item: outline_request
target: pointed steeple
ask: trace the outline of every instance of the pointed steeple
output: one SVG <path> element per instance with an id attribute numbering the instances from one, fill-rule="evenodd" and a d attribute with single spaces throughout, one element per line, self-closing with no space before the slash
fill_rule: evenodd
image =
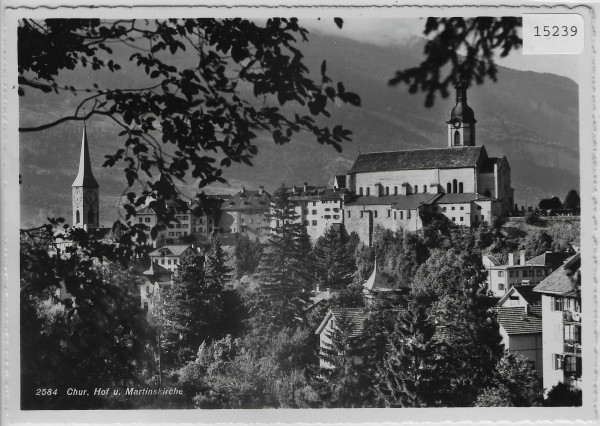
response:
<path id="1" fill-rule="evenodd" d="M 377 257 L 374 263 L 374 269 L 371 275 L 367 281 L 363 285 L 364 289 L 370 291 L 382 289 L 388 289 L 387 283 L 385 277 L 381 273 L 378 267 L 377 262 Z"/>
<path id="2" fill-rule="evenodd" d="M 74 187 L 81 187 L 97 189 L 100 187 L 93 175 L 92 171 L 90 158 L 89 153 L 87 134 L 86 128 L 84 122 L 84 126 L 82 138 L 80 158 L 79 167 L 78 173 L 72 185 Z"/>

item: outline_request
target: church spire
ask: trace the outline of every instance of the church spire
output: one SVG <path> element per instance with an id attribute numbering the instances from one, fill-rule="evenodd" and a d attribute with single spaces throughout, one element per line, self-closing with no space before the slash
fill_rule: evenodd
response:
<path id="1" fill-rule="evenodd" d="M 74 187 L 83 187 L 96 189 L 100 188 L 92 172 L 91 163 L 89 153 L 87 133 L 86 127 L 84 122 L 83 134 L 82 137 L 80 157 L 79 168 L 78 173 L 72 185 Z"/>
<path id="2" fill-rule="evenodd" d="M 448 147 L 454 147 L 475 146 L 475 124 L 476 122 L 473 109 L 468 106 L 467 101 L 467 93 L 468 83 L 460 77 L 459 80 L 455 85 L 456 93 L 456 104 L 451 112 L 450 120 L 446 122 L 448 126 Z"/>

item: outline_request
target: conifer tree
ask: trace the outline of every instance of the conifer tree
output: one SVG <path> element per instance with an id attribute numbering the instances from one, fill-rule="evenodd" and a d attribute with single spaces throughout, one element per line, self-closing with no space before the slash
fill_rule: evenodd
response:
<path id="1" fill-rule="evenodd" d="M 163 332 L 164 364 L 167 368 L 178 368 L 193 358 L 202 342 L 218 336 L 219 332 L 218 325 L 222 313 L 221 288 L 211 279 L 206 278 L 203 256 L 197 255 L 190 255 L 182 259 L 174 276 L 172 287 L 165 291 L 163 323 L 161 327 Z"/>
<path id="2" fill-rule="evenodd" d="M 353 255 L 346 246 L 339 230 L 329 227 L 324 234 L 317 241 L 313 250 L 316 270 L 321 283 L 324 288 L 344 289 L 352 282 L 354 274 L 356 270 L 356 264 L 354 260 Z"/>
<path id="3" fill-rule="evenodd" d="M 411 302 L 406 309 L 402 310 L 398 315 L 393 334 L 390 338 L 388 350 L 385 356 L 378 389 L 388 405 L 395 407 L 422 407 L 438 405 L 438 371 L 439 367 L 436 353 L 439 349 L 439 343 L 434 339 L 435 327 L 428 319 L 425 307 L 417 302 Z"/>
<path id="4" fill-rule="evenodd" d="M 239 235 L 236 241 L 234 250 L 235 262 L 235 275 L 237 279 L 241 278 L 244 274 L 253 274 L 258 266 L 262 255 L 263 249 L 262 245 L 257 241 L 254 242 L 244 235 Z"/>
<path id="5" fill-rule="evenodd" d="M 434 251 L 431 256 L 419 269 L 414 280 L 413 295 L 425 304 L 428 316 L 433 319 L 436 331 L 433 337 L 441 343 L 437 352 L 440 369 L 438 388 L 440 392 L 437 404 L 447 406 L 469 406 L 473 404 L 480 390 L 491 385 L 496 366 L 503 353 L 498 323 L 492 308 L 495 301 L 487 296 L 485 282 L 486 276 L 483 268 L 475 234 L 470 230 L 457 229 L 452 231 L 450 243 L 447 249 Z"/>
<path id="6" fill-rule="evenodd" d="M 363 365 L 362 359 L 364 344 L 364 337 L 355 320 L 353 320 L 345 309 L 336 310 L 334 326 L 327 334 L 330 343 L 324 342 L 321 347 L 320 358 L 330 365 L 321 369 L 321 376 L 323 380 L 321 387 L 325 397 L 323 399 L 331 407 L 355 408 L 372 406 L 374 394 L 369 378 Z"/>
<path id="7" fill-rule="evenodd" d="M 256 274 L 259 284 L 259 288 L 251 298 L 251 322 L 254 326 L 279 329 L 286 327 L 294 328 L 305 320 L 305 308 L 308 302 L 313 268 L 311 264 L 310 253 L 310 242 L 299 220 L 293 204 L 289 201 L 284 186 L 274 197 L 272 212 L 268 217 L 273 225 L 270 245 L 263 254 Z"/>

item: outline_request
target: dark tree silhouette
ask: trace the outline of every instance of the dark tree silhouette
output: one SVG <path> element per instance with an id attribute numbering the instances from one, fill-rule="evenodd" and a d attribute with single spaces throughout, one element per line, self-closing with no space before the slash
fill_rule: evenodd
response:
<path id="1" fill-rule="evenodd" d="M 453 85 L 461 78 L 469 83 L 473 81 L 481 85 L 487 78 L 496 81 L 498 69 L 494 62 L 496 55 L 503 57 L 523 44 L 518 32 L 522 24 L 521 18 L 513 17 L 504 17 L 500 18 L 490 17 L 464 18 L 454 17 L 452 18 L 428 18 L 423 32 L 429 39 L 424 48 L 425 59 L 418 66 L 397 72 L 390 82 L 391 86 L 403 83 L 407 84 L 411 93 L 422 92 L 426 93 L 426 106 L 433 105 L 436 95 L 440 94 L 444 98 L 448 96 Z M 460 56 L 459 51 L 465 51 L 467 56 Z"/>

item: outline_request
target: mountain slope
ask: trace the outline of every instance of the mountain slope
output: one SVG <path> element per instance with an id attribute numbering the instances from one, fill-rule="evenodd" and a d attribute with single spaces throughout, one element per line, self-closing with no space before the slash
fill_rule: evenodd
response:
<path id="1" fill-rule="evenodd" d="M 310 69 L 318 72 L 322 60 L 326 58 L 328 71 L 334 81 L 343 81 L 347 89 L 358 93 L 363 100 L 360 108 L 346 105 L 333 107 L 330 124 L 342 124 L 354 132 L 353 141 L 345 144 L 342 154 L 332 148 L 319 145 L 308 135 L 300 135 L 287 146 L 276 146 L 269 135 L 261 135 L 257 143 L 260 150 L 253 167 L 236 164 L 224 173 L 234 191 L 241 186 L 256 187 L 262 183 L 270 192 L 283 183 L 295 186 L 307 181 L 313 184 L 328 184 L 334 174 L 347 172 L 359 151 L 363 152 L 446 146 L 446 121 L 454 104 L 454 98 L 437 99 L 433 108 L 425 108 L 423 94 L 410 95 L 405 87 L 390 88 L 386 83 L 396 70 L 416 65 L 421 59 L 422 42 L 403 47 L 379 47 L 347 39 L 313 34 L 308 42 L 300 45 Z M 489 82 L 469 89 L 468 99 L 477 119 L 477 144 L 485 146 L 490 156 L 507 156 L 511 169 L 516 203 L 536 204 L 540 198 L 555 195 L 563 198 L 569 189 L 579 187 L 578 86 L 565 77 L 500 68 L 498 83 Z M 37 225 L 48 216 L 71 217 L 71 184 L 77 172 L 81 127 L 80 123 L 67 123 L 42 132 L 22 134 L 20 140 L 22 226 Z M 119 145 L 118 130 L 107 120 L 94 119 L 87 122 L 94 173 L 100 184 L 102 224 L 109 225 L 117 216 L 119 197 L 126 187 L 118 171 L 100 167 L 105 155 L 114 151 Z M 62 95 L 30 94 L 20 100 L 20 125 L 44 123 L 70 112 L 78 100 Z M 66 76 L 76 87 L 90 87 L 94 82 L 132 86 L 135 78 L 129 73 L 90 75 L 80 72 Z M 187 182 L 188 191 L 192 191 L 195 182 Z M 229 188 L 212 188 L 215 193 Z"/>

